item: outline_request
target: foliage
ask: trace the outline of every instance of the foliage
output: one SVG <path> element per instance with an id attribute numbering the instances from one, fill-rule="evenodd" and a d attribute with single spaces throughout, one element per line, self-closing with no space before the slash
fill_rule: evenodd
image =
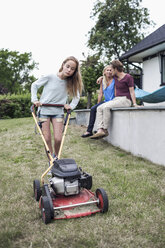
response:
<path id="1" fill-rule="evenodd" d="M 14 94 L 10 95 L 0 95 L 0 119 L 21 118 L 31 116 L 30 108 L 32 104 L 31 101 L 31 94 L 29 93 L 25 93 L 27 94 L 22 94 L 18 95 Z M 87 106 L 87 97 L 85 96 L 83 97 L 81 97 L 76 109 L 85 109 Z M 97 94 L 93 94 L 92 97 L 92 105 L 95 105 L 97 101 Z M 71 101 L 71 99 L 68 100 Z"/>
<path id="2" fill-rule="evenodd" d="M 85 109 L 89 107 L 87 106 L 88 100 L 86 96 L 82 96 L 84 97 L 81 97 L 79 102 L 76 108 L 77 109 Z M 92 93 L 91 104 L 91 106 L 95 105 L 97 102 L 98 94 L 96 93 Z"/>
<path id="3" fill-rule="evenodd" d="M 81 97 L 79 102 L 76 108 L 77 109 L 85 109 L 87 106 L 87 98 L 88 97 L 84 96 L 82 97 Z"/>
<path id="4" fill-rule="evenodd" d="M 0 117 L 1 119 L 12 118 L 19 118 L 31 116 L 30 108 L 31 104 L 31 97 L 30 93 L 26 93 L 28 94 L 14 95 L 16 94 L 10 95 L 0 96 Z"/>
<path id="5" fill-rule="evenodd" d="M 95 5 L 93 9 L 92 18 L 97 19 L 96 24 L 89 33 L 88 47 L 98 52 L 98 54 L 108 58 L 110 61 L 112 56 L 116 58 L 120 57 L 122 53 L 127 51 L 144 38 L 143 31 L 150 25 L 154 25 L 154 22 L 150 22 L 148 10 L 149 9 L 141 7 L 140 2 L 141 4 L 142 0 L 106 0 L 100 1 L 98 0 Z"/>
<path id="6" fill-rule="evenodd" d="M 84 89 L 87 96 L 88 97 L 87 108 L 90 108 L 91 102 L 92 93 L 96 92 L 96 91 L 99 87 L 96 82 L 97 78 L 102 75 L 102 73 L 104 66 L 102 62 L 100 62 L 100 59 L 98 55 L 94 55 L 90 56 L 88 54 L 88 56 L 83 62 L 82 60 L 81 68 L 81 72 L 84 85 Z"/>
<path id="7" fill-rule="evenodd" d="M 32 59 L 32 54 L 30 53 L 26 53 L 20 54 L 19 52 L 15 51 L 10 51 L 7 49 L 1 49 L 0 52 L 0 94 L 3 94 L 7 92 L 12 94 L 20 92 L 24 89 L 22 88 L 29 90 L 31 83 L 36 80 L 34 76 L 30 75 L 31 71 L 35 68 L 37 68 L 37 63 L 35 63 Z"/>

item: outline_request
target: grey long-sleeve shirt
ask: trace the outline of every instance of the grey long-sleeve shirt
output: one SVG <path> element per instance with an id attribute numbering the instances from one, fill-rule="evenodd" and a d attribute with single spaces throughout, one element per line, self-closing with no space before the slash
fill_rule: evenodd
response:
<path id="1" fill-rule="evenodd" d="M 37 92 L 40 87 L 44 85 L 43 90 L 41 95 L 40 100 L 41 103 L 54 104 L 62 104 L 62 105 L 66 104 L 68 95 L 67 92 L 67 81 L 65 80 L 60 79 L 57 75 L 53 74 L 45 76 L 44 76 L 39 79 L 33 83 L 32 82 L 31 89 L 31 101 L 33 102 L 38 101 Z M 42 106 L 40 110 L 40 113 L 44 115 L 52 115 L 63 114 L 63 108 L 59 107 L 48 107 Z M 79 91 L 77 97 L 73 98 L 70 104 L 71 108 L 74 109 L 77 105 L 79 101 L 80 98 Z"/>

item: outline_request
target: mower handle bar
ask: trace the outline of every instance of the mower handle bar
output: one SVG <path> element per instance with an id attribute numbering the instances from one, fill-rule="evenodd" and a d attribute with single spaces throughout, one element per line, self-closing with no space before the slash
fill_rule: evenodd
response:
<path id="1" fill-rule="evenodd" d="M 41 126 L 40 128 L 39 123 L 36 118 L 35 111 L 35 105 L 33 104 L 30 109 L 31 109 L 32 115 L 33 117 L 40 134 L 42 138 L 45 145 L 46 151 L 48 152 L 50 160 L 50 167 L 45 171 L 41 177 L 41 182 L 44 183 L 44 177 L 52 167 L 53 166 L 53 162 L 54 160 L 50 153 L 48 146 L 42 133 Z M 68 126 L 71 113 L 71 109 L 68 109 L 67 112 L 67 114 L 65 118 L 64 125 L 63 135 L 61 143 L 60 148 L 58 155 L 58 158 L 60 158 L 62 148 L 64 141 L 64 139 L 66 134 L 67 126 Z M 62 107 L 65 105 L 60 105 L 60 106 L 58 105 L 58 107 Z M 57 105 L 53 105 L 56 106 L 57 106 Z"/>
<path id="2" fill-rule="evenodd" d="M 64 105 L 62 104 L 44 104 L 44 103 L 40 106 L 54 107 L 64 107 Z M 34 103 L 30 108 L 31 112 L 34 112 L 35 107 L 36 107 Z M 67 112 L 67 114 L 71 114 L 71 109 L 68 109 Z"/>

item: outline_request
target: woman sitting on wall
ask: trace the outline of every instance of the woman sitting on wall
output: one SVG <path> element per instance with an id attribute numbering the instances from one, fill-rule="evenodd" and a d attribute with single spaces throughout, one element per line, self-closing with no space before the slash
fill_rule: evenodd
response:
<path id="1" fill-rule="evenodd" d="M 109 101 L 113 99 L 114 97 L 114 87 L 115 81 L 112 75 L 111 69 L 109 65 L 107 65 L 103 70 L 103 76 L 100 81 L 100 88 L 98 98 L 98 103 L 91 108 L 89 122 L 87 129 L 87 130 L 81 137 L 85 138 L 93 135 L 93 133 L 92 133 L 96 117 L 97 107 L 104 103 Z M 103 94 L 105 99 L 104 102 L 103 100 L 102 102 Z"/>

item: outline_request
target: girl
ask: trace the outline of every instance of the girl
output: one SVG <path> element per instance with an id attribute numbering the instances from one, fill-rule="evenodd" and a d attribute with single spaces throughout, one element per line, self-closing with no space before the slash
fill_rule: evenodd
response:
<path id="1" fill-rule="evenodd" d="M 40 120 L 43 121 L 42 127 L 42 131 L 50 151 L 53 157 L 58 156 L 58 154 L 62 138 L 63 123 L 64 111 L 62 107 L 52 107 L 42 106 L 42 103 L 51 104 L 57 104 L 64 105 L 65 110 L 73 109 L 76 107 L 79 101 L 82 90 L 83 85 L 81 77 L 79 63 L 75 57 L 71 56 L 64 60 L 58 73 L 45 76 L 34 82 L 31 87 L 31 100 L 38 108 Z M 51 139 L 50 123 L 52 123 L 53 128 L 54 142 L 54 152 L 53 149 Z M 37 95 L 38 89 L 43 85 L 43 90 L 39 101 Z M 66 104 L 67 100 L 68 94 L 73 97 L 73 98 L 70 104 Z"/>

